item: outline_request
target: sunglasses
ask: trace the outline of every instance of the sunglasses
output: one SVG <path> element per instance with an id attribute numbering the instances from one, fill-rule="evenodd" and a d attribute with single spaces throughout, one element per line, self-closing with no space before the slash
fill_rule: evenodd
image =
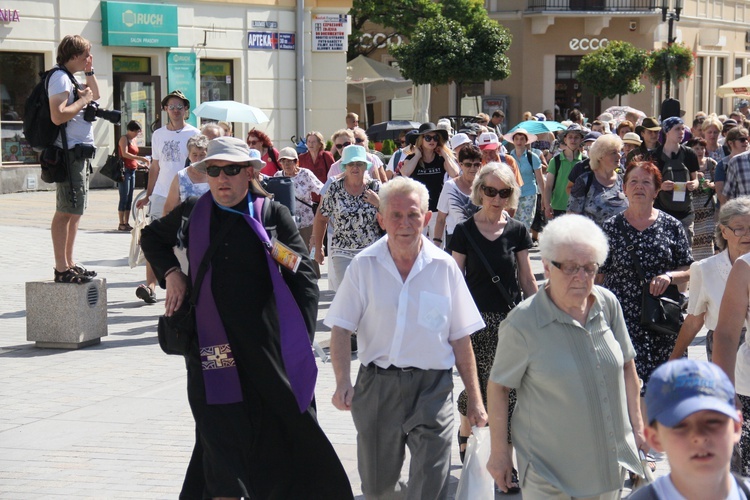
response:
<path id="1" fill-rule="evenodd" d="M 439 140 L 440 135 L 435 135 L 425 134 L 423 137 L 424 141 L 431 142 L 438 142 Z"/>
<path id="2" fill-rule="evenodd" d="M 506 199 L 510 197 L 513 192 L 512 188 L 497 189 L 489 186 L 484 185 L 480 187 L 482 191 L 487 197 L 492 198 L 499 195 L 501 198 Z"/>
<path id="3" fill-rule="evenodd" d="M 360 144 L 364 142 L 364 139 L 360 138 L 355 138 L 355 143 Z"/>
<path id="4" fill-rule="evenodd" d="M 474 162 L 466 161 L 461 164 L 466 168 L 476 168 L 478 169 L 482 167 L 482 163 L 480 162 Z"/>
<path id="5" fill-rule="evenodd" d="M 748 141 L 748 137 L 741 137 L 734 140 L 744 143 L 747 143 Z"/>
<path id="6" fill-rule="evenodd" d="M 352 144 L 351 142 L 345 142 L 341 144 L 336 144 L 336 148 L 338 149 L 342 149 Z"/>
<path id="7" fill-rule="evenodd" d="M 228 176 L 231 177 L 238 175 L 248 165 L 234 164 L 233 165 L 221 166 L 207 166 L 206 171 L 207 175 L 211 177 L 219 177 L 222 171 Z"/>
<path id="8" fill-rule="evenodd" d="M 168 108 L 170 110 L 183 110 L 185 106 L 181 105 L 169 105 Z"/>

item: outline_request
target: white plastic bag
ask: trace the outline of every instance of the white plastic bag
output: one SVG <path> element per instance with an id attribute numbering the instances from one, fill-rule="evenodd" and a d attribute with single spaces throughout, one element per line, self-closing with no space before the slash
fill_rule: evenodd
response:
<path id="1" fill-rule="evenodd" d="M 456 500 L 494 500 L 495 496 L 494 489 L 494 481 L 486 466 L 490 456 L 490 433 L 489 426 L 479 428 L 473 427 L 472 434 L 469 438 L 462 471 L 456 495 Z"/>
<path id="2" fill-rule="evenodd" d="M 133 214 L 134 220 L 134 226 L 131 232 L 131 242 L 128 262 L 131 268 L 144 264 L 146 261 L 140 246 L 140 236 L 141 230 L 147 225 L 146 210 L 144 206 L 143 208 L 135 209 Z"/>

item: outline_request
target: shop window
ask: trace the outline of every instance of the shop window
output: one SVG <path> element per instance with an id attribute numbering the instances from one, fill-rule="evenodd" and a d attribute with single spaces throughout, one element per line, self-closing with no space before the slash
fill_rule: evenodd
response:
<path id="1" fill-rule="evenodd" d="M 37 163 L 39 157 L 30 147 L 23 136 L 22 127 L 22 122 L 25 111 L 25 101 L 39 80 L 39 72 L 44 70 L 44 54 L 13 52 L 0 52 L 0 67 L 4 69 L 0 74 L 0 102 L 1 106 L 0 125 L 0 146 L 3 163 Z"/>
<path id="2" fill-rule="evenodd" d="M 398 98 L 390 100 L 390 120 L 412 120 L 413 114 L 413 96 Z M 398 63 L 394 60 L 389 62 L 389 65 L 398 68 Z"/>
<path id="3" fill-rule="evenodd" d="M 201 102 L 224 100 L 233 100 L 233 62 L 228 60 L 220 60 L 200 59 L 200 98 Z"/>

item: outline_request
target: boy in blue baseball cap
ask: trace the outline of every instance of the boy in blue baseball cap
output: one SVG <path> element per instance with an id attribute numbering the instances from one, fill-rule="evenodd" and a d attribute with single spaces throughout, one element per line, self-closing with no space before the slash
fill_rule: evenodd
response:
<path id="1" fill-rule="evenodd" d="M 671 474 L 659 478 L 652 484 L 632 494 L 630 498 L 634 500 L 657 499 L 750 499 L 750 491 L 744 481 L 733 477 L 730 468 L 733 446 L 740 439 L 742 420 L 741 413 L 735 408 L 735 393 L 733 385 L 721 368 L 710 362 L 684 358 L 666 363 L 652 373 L 645 398 L 649 425 L 645 430 L 646 439 L 653 449 L 667 454 L 671 469 Z"/>

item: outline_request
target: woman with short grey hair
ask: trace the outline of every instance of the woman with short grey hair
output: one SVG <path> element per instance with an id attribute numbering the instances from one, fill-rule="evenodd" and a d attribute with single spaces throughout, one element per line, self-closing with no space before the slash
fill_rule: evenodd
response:
<path id="1" fill-rule="evenodd" d="M 678 335 L 670 360 L 683 357 L 698 332 L 705 326 L 708 330 L 706 337 L 706 345 L 707 359 L 711 362 L 713 353 L 713 331 L 717 325 L 720 307 L 729 274 L 736 259 L 750 251 L 750 197 L 744 196 L 728 201 L 720 210 L 719 221 L 715 229 L 715 242 L 722 251 L 714 256 L 693 263 L 690 268 L 690 295 L 687 309 L 688 313 Z M 748 463 L 750 471 L 750 456 L 748 456 Z"/>
<path id="2" fill-rule="evenodd" d="M 619 136 L 612 134 L 605 134 L 598 137 L 589 150 L 589 154 L 591 170 L 580 175 L 576 180 L 572 188 L 568 202 L 568 213 L 574 213 L 584 215 L 590 218 L 600 225 L 607 219 L 624 211 L 628 206 L 628 201 L 623 192 L 623 184 L 622 177 L 618 172 L 623 147 L 623 143 Z"/>
<path id="3" fill-rule="evenodd" d="M 609 244 L 603 232 L 591 219 L 569 213 L 551 220 L 541 235 L 539 245 L 547 281 L 535 295 L 519 304 L 500 325 L 496 352 L 487 390 L 489 423 L 491 435 L 491 454 L 487 467 L 501 490 L 506 491 L 512 486 L 513 469 L 511 449 L 507 441 L 507 406 L 511 389 L 517 390 L 518 400 L 512 421 L 513 435 L 524 498 L 562 498 L 581 497 L 603 499 L 619 499 L 625 468 L 643 475 L 638 449 L 647 448 L 640 414 L 639 383 L 634 361 L 635 354 L 618 300 L 610 291 L 593 284 L 599 268 L 607 257 Z"/>

